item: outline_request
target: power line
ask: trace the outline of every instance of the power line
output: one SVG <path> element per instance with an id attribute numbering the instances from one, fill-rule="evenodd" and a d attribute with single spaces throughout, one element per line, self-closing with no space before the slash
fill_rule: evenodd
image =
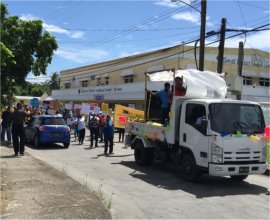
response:
<path id="1" fill-rule="evenodd" d="M 129 31 L 123 31 L 119 33 L 109 35 L 109 36 L 92 43 L 92 45 L 88 45 L 88 47 L 95 47 L 105 43 L 106 42 L 111 41 L 120 37 L 122 37 L 126 35 L 136 31 L 141 28 L 137 27 L 139 26 L 146 25 L 151 25 L 167 18 L 173 13 L 180 10 L 180 9 L 183 11 L 187 9 L 182 10 L 183 7 L 181 7 L 176 9 L 171 10 L 167 10 L 157 17 L 156 16 L 148 18 L 144 20 L 143 21 L 131 26 L 132 27 L 128 27 L 125 29 L 132 29 Z M 74 52 L 75 54 L 79 52 Z M 86 48 L 82 48 L 80 49 L 84 49 Z"/>
<path id="2" fill-rule="evenodd" d="M 86 28 L 78 29 L 66 28 L 63 30 L 72 31 L 82 31 L 99 32 L 120 32 L 131 31 L 134 29 L 84 29 Z M 179 30 L 188 29 L 192 29 L 199 28 L 196 26 L 192 26 L 190 27 L 186 27 L 178 28 L 180 27 L 164 28 L 146 29 L 139 29 L 135 31 L 141 32 L 164 31 L 170 31 Z M 58 28 L 49 28 L 52 30 L 56 29 Z"/>
<path id="3" fill-rule="evenodd" d="M 145 64 L 150 63 L 164 59 L 174 56 L 178 54 L 178 52 L 176 53 L 167 55 L 160 58 L 158 58 L 148 61 L 138 64 L 131 65 L 127 67 L 125 67 L 118 69 L 114 69 L 110 71 L 106 71 L 106 73 L 111 73 L 117 71 L 119 71 L 132 68 L 133 67 L 140 66 Z M 152 53 L 154 53 L 157 51 L 152 51 L 154 52 L 147 53 L 142 56 L 137 57 L 139 56 L 138 55 L 134 58 L 130 60 L 121 61 L 118 63 L 117 63 L 118 65 L 123 64 L 124 64 L 127 62 L 141 58 L 144 56 L 147 56 Z M 269 24 L 267 24 L 259 27 L 257 27 L 251 30 L 246 30 L 251 34 L 253 34 L 255 30 L 260 30 L 260 28 L 262 28 L 266 26 L 269 26 Z M 226 40 L 232 38 L 242 35 L 244 33 L 239 33 L 225 38 Z M 112 64 L 111 64 L 98 67 L 99 68 L 107 67 L 110 68 L 111 66 L 115 66 L 116 63 Z M 211 42 L 206 44 L 205 46 L 211 45 L 216 43 L 220 41 L 218 40 Z M 181 53 L 184 53 L 195 50 L 193 48 L 182 51 Z M 194 43 L 200 39 L 196 39 L 198 40 L 191 41 L 184 44 L 183 45 Z M 78 77 L 77 79 L 86 78 L 84 77 Z M 101 74 L 95 74 L 95 76 L 100 75 L 104 74 L 103 73 Z M 166 48 L 162 50 L 167 50 L 170 48 Z M 208 36 L 206 37 L 211 37 L 209 36 Z M 174 47 L 176 47 L 175 45 Z"/>

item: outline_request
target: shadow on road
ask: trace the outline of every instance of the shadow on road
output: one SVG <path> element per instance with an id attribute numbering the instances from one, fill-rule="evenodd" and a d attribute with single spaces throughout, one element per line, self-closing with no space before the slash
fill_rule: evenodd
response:
<path id="1" fill-rule="evenodd" d="M 240 182 L 236 182 L 231 179 L 226 177 L 216 177 L 207 175 L 203 175 L 199 181 L 195 183 L 187 182 L 181 178 L 179 169 L 173 168 L 169 165 L 163 164 L 155 164 L 150 167 L 146 167 L 138 166 L 135 162 L 129 161 L 123 161 L 119 163 L 111 163 L 114 164 L 120 164 L 128 167 L 134 170 L 130 175 L 135 178 L 139 179 L 160 188 L 171 190 L 181 190 L 192 194 L 199 198 L 212 197 L 216 196 L 223 197 L 233 195 L 255 195 L 264 194 L 269 195 L 268 189 L 264 187 L 260 186 L 244 181 Z"/>
<path id="2" fill-rule="evenodd" d="M 40 150 L 65 150 L 68 148 L 64 148 L 63 145 L 64 144 L 44 144 L 37 147 L 36 147 L 32 144 L 28 143 L 24 146 L 31 148 L 31 149 Z"/>

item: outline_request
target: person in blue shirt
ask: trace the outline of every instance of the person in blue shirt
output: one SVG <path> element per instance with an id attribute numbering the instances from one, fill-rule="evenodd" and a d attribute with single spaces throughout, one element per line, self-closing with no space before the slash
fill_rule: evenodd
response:
<path id="1" fill-rule="evenodd" d="M 109 143 L 109 154 L 113 154 L 113 143 L 114 131 L 114 127 L 110 116 L 108 115 L 107 114 L 106 121 L 104 127 L 104 144 L 105 142 L 104 154 L 107 155 L 108 145 Z"/>
<path id="2" fill-rule="evenodd" d="M 164 124 L 166 120 L 169 120 L 169 116 L 170 106 L 169 102 L 171 94 L 170 87 L 170 83 L 166 82 L 164 85 L 164 89 L 156 93 L 153 93 L 151 92 L 152 95 L 160 97 L 161 101 L 162 117 L 162 124 Z"/>

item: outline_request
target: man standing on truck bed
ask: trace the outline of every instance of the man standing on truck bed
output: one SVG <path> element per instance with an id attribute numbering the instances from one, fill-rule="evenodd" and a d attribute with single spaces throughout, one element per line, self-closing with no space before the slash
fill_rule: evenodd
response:
<path id="1" fill-rule="evenodd" d="M 178 96 L 185 96 L 186 92 L 186 88 L 184 87 L 183 86 L 183 76 L 181 77 L 176 77 L 175 80 L 175 94 L 173 95 Z M 173 94 L 173 89 L 172 92 Z"/>
<path id="2" fill-rule="evenodd" d="M 156 93 L 154 93 L 150 91 L 150 94 L 156 96 L 160 97 L 161 101 L 162 117 L 162 124 L 164 124 L 166 120 L 169 120 L 169 113 L 170 109 L 169 100 L 171 95 L 170 88 L 170 83 L 166 82 L 164 85 L 164 90 L 162 90 Z"/>

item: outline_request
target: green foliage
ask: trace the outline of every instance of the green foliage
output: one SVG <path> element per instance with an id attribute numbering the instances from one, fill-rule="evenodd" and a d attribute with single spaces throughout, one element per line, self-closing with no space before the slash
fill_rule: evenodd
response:
<path id="1" fill-rule="evenodd" d="M 51 63 L 52 57 L 58 46 L 55 38 L 48 32 L 42 30 L 42 20 L 33 20 L 27 21 L 19 19 L 17 16 L 13 16 L 7 17 L 8 12 L 6 4 L 1 3 L 1 21 L 2 25 L 0 26 L 1 38 L 1 63 L 5 65 L 1 65 L 1 94 L 13 94 L 15 91 L 15 86 L 23 84 L 29 72 L 33 72 L 35 76 L 43 74 L 46 75 L 47 66 Z M 36 89 L 35 92 L 39 93 Z"/>
<path id="2" fill-rule="evenodd" d="M 60 77 L 59 73 L 55 72 L 51 75 L 51 79 L 48 81 L 46 81 L 47 86 L 50 91 L 60 89 Z"/>

